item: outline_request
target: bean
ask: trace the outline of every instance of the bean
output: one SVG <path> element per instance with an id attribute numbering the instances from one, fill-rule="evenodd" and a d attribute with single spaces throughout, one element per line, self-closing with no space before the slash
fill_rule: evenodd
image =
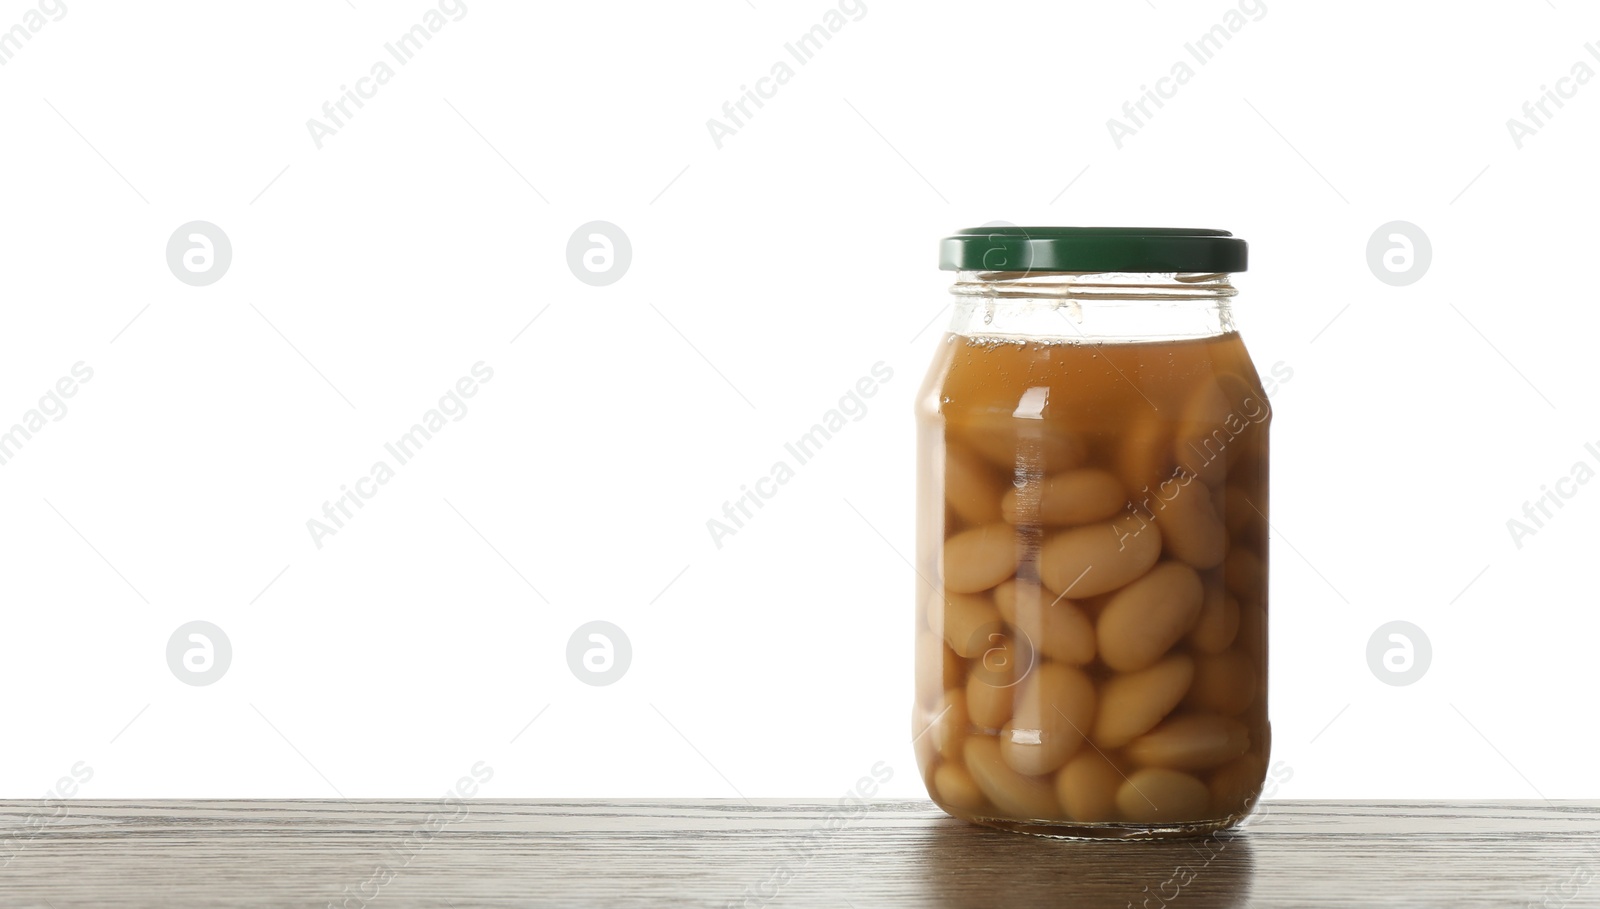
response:
<path id="1" fill-rule="evenodd" d="M 1144 574 L 1159 558 L 1162 543 L 1160 529 L 1136 516 L 1123 516 L 1109 522 L 1086 525 L 1066 530 L 1048 539 L 1039 552 L 1038 569 L 1041 580 L 1052 590 L 1078 597 L 1089 597 L 1114 590 Z"/>
<path id="2" fill-rule="evenodd" d="M 935 751 L 929 746 L 925 746 L 920 742 L 913 741 L 913 744 L 925 789 L 931 797 L 937 799 L 934 783 L 934 779 L 938 763 Z"/>
<path id="3" fill-rule="evenodd" d="M 1019 545 L 1011 525 L 1000 523 L 982 526 L 963 531 L 946 540 L 944 546 L 943 577 L 947 592 L 973 593 L 990 589 L 1012 575 L 1016 569 L 1020 558 Z"/>
<path id="4" fill-rule="evenodd" d="M 1011 720 L 1001 729 L 1000 748 L 1002 757 L 1011 768 L 1024 775 L 1037 776 L 1054 772 L 1083 745 L 1085 733 L 1092 728 L 1095 709 L 1095 688 L 1087 675 L 1075 668 L 1056 663 L 1041 663 L 1020 685 Z"/>
<path id="5" fill-rule="evenodd" d="M 924 703 L 933 703 L 945 689 L 963 684 L 966 676 L 966 663 L 947 647 L 940 637 L 925 631 L 918 634 L 915 664 L 915 675 Z"/>
<path id="6" fill-rule="evenodd" d="M 1153 411 L 1132 419 L 1120 434 L 1114 461 L 1115 471 L 1133 499 L 1137 501 L 1156 490 L 1161 482 L 1173 476 L 1174 467 L 1172 434 L 1168 420 Z"/>
<path id="7" fill-rule="evenodd" d="M 942 527 L 946 535 L 953 535 L 962 530 L 968 529 L 969 523 L 961 518 L 960 516 L 947 502 L 943 508 L 944 518 Z"/>
<path id="8" fill-rule="evenodd" d="M 1254 665 L 1250 658 L 1235 648 L 1216 654 L 1199 655 L 1195 661 L 1194 679 L 1184 703 L 1194 709 L 1212 711 L 1227 715 L 1240 714 L 1255 701 L 1257 676 Z"/>
<path id="9" fill-rule="evenodd" d="M 1096 636 L 1100 659 L 1110 668 L 1121 671 L 1139 670 L 1152 665 L 1193 628 L 1202 606 L 1204 591 L 1199 577 L 1193 569 L 1181 562 L 1169 561 L 1157 566 L 1113 595 L 1097 621 Z"/>
<path id="10" fill-rule="evenodd" d="M 1107 822 L 1117 820 L 1116 795 L 1124 780 L 1123 774 L 1099 751 L 1092 748 L 1078 752 L 1056 775 L 1055 788 L 1058 801 L 1069 819 L 1084 823 Z"/>
<path id="11" fill-rule="evenodd" d="M 1096 646 L 1093 624 L 1079 607 L 1071 601 L 1056 595 L 1035 583 L 1011 580 L 995 587 L 994 600 L 1002 617 L 1030 639 L 1037 651 L 1047 657 L 1074 665 L 1083 665 L 1093 660 Z"/>
<path id="12" fill-rule="evenodd" d="M 1194 660 L 1186 654 L 1172 654 L 1149 668 L 1113 676 L 1101 686 L 1099 706 L 1092 738 L 1101 748 L 1119 748 L 1156 726 L 1183 699 L 1194 675 Z"/>
<path id="13" fill-rule="evenodd" d="M 979 657 L 992 646 L 991 636 L 1002 631 L 999 612 L 990 596 L 981 594 L 948 593 L 945 598 L 944 619 L 944 638 L 949 645 L 960 657 L 969 658 Z"/>
<path id="14" fill-rule="evenodd" d="M 968 676 L 966 687 L 966 704 L 970 722 L 977 727 L 989 730 L 997 730 L 1004 726 L 1012 715 L 1014 700 L 1019 692 L 1016 684 L 1005 678 L 998 678 L 987 672 L 975 672 Z"/>
<path id="15" fill-rule="evenodd" d="M 1250 753 L 1222 766 L 1212 773 L 1209 782 L 1213 813 L 1218 816 L 1240 815 L 1249 810 L 1260 793 L 1265 777 L 1265 762 L 1259 754 Z"/>
<path id="16" fill-rule="evenodd" d="M 928 721 L 922 732 L 918 733 L 918 738 L 926 737 L 937 751 L 947 757 L 959 757 L 960 744 L 968 731 L 970 724 L 966 703 L 966 691 L 961 688 L 954 688 L 945 692 L 938 710 Z"/>
<path id="17" fill-rule="evenodd" d="M 976 453 L 958 443 L 949 442 L 945 450 L 945 493 L 947 502 L 960 518 L 971 524 L 979 525 L 995 523 L 1000 520 L 1000 501 L 1010 484 Z"/>
<path id="18" fill-rule="evenodd" d="M 1217 514 L 1208 488 L 1187 477 L 1165 485 L 1152 503 L 1155 521 L 1162 528 L 1162 537 L 1166 553 L 1199 569 L 1210 569 L 1222 563 L 1227 551 L 1229 542 L 1224 523 Z"/>
<path id="19" fill-rule="evenodd" d="M 1209 486 L 1225 481 L 1230 434 L 1225 426 L 1230 408 L 1221 386 L 1213 379 L 1200 382 L 1184 406 L 1178 421 L 1174 443 L 1174 458 L 1186 473 L 1199 477 Z"/>
<path id="20" fill-rule="evenodd" d="M 1260 557 L 1253 551 L 1247 547 L 1234 546 L 1230 550 L 1223 564 L 1225 582 L 1228 590 L 1234 593 L 1240 600 L 1242 604 L 1264 602 L 1265 586 L 1265 568 Z"/>
<path id="21" fill-rule="evenodd" d="M 1082 436 L 1059 425 L 1038 420 L 1018 419 L 1008 415 L 965 417 L 951 427 L 966 443 L 1008 474 L 1014 474 L 1019 471 L 1033 475 L 1070 469 L 1081 465 L 1088 456 L 1088 446 Z"/>
<path id="22" fill-rule="evenodd" d="M 1212 714 L 1184 714 L 1170 717 L 1149 732 L 1131 742 L 1125 750 L 1126 756 L 1137 764 L 1185 770 L 1198 770 L 1214 768 L 1245 753 L 1251 744 L 1248 728 L 1236 719 Z"/>
<path id="23" fill-rule="evenodd" d="M 1116 590 L 1091 597 L 1074 600 L 1080 609 L 1093 621 L 1097 621 L 1099 616 L 1115 595 Z"/>
<path id="24" fill-rule="evenodd" d="M 1259 543 L 1266 524 L 1262 514 L 1268 507 L 1264 496 L 1255 496 L 1242 486 L 1230 483 L 1225 489 L 1223 495 L 1224 505 L 1221 511 L 1229 534 L 1236 538 Z"/>
<path id="25" fill-rule="evenodd" d="M 1150 824 L 1176 824 L 1205 819 L 1209 811 L 1211 797 L 1207 786 L 1191 775 L 1180 771 L 1162 768 L 1146 768 L 1135 772 L 1119 788 L 1116 798 L 1118 808 L 1124 818 L 1135 823 Z"/>
<path id="26" fill-rule="evenodd" d="M 1176 461 L 1188 473 L 1199 476 L 1207 485 L 1218 486 L 1227 479 L 1228 465 L 1239 460 L 1246 450 L 1259 443 L 1254 437 L 1258 422 L 1268 418 L 1264 398 L 1243 377 L 1230 373 L 1223 373 L 1199 384 L 1185 405 L 1178 422 L 1174 447 Z"/>
<path id="27" fill-rule="evenodd" d="M 1238 601 L 1219 584 L 1212 583 L 1206 585 L 1204 598 L 1199 616 L 1188 638 L 1189 643 L 1197 650 L 1203 653 L 1217 653 L 1227 648 L 1236 637 L 1240 624 L 1240 607 Z"/>
<path id="28" fill-rule="evenodd" d="M 999 741 L 993 736 L 975 735 L 968 738 L 964 748 L 965 763 L 979 789 L 1004 814 L 1013 819 L 1051 819 L 1059 813 L 1052 785 L 1017 773 L 1002 759 Z"/>
<path id="29" fill-rule="evenodd" d="M 1056 596 L 1034 582 L 1014 578 L 1005 581 L 995 587 L 992 593 L 994 603 L 1005 622 L 1015 625 L 1017 621 L 1019 599 L 1023 600 L 1023 607 L 1025 611 L 1033 608 L 1033 604 L 1053 600 Z"/>
<path id="30" fill-rule="evenodd" d="M 970 812 L 980 811 L 986 803 L 982 792 L 978 787 L 971 774 L 961 764 L 947 761 L 941 763 L 934 773 L 934 787 L 939 797 L 951 807 Z"/>
<path id="31" fill-rule="evenodd" d="M 1125 507 L 1127 498 L 1117 477 L 1108 471 L 1094 468 L 1086 468 L 1057 474 L 1018 489 L 1014 487 L 1005 493 L 999 504 L 1001 516 L 1009 523 L 1036 523 L 1056 525 L 1073 525 L 1109 519 Z"/>
<path id="32" fill-rule="evenodd" d="M 1241 602 L 1239 627 L 1234 646 L 1239 651 L 1260 661 L 1262 670 L 1266 669 L 1267 647 L 1267 611 L 1264 605 L 1248 605 Z"/>
<path id="33" fill-rule="evenodd" d="M 1263 512 L 1267 512 L 1267 503 L 1265 493 L 1268 467 L 1267 463 L 1268 445 L 1264 432 L 1258 432 L 1253 426 L 1246 430 L 1246 437 L 1235 441 L 1237 455 L 1229 461 L 1230 478 L 1236 478 L 1261 490 L 1261 495 L 1253 499 Z"/>

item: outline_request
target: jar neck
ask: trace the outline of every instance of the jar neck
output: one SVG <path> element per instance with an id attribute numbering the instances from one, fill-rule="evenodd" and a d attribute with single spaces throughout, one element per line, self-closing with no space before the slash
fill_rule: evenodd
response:
<path id="1" fill-rule="evenodd" d="M 1165 341 L 1212 337 L 1235 331 L 1229 301 L 1237 292 L 1225 274 L 1157 273 L 980 272 L 961 271 L 950 291 L 956 298 L 950 333 L 975 338 L 1106 343 L 1110 342 Z"/>

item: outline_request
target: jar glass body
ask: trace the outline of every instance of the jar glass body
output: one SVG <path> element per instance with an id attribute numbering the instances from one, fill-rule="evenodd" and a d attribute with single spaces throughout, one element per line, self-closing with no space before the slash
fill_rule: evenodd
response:
<path id="1" fill-rule="evenodd" d="M 1270 745 L 1267 705 L 1268 406 L 1262 383 L 1232 322 L 1228 275 L 961 272 L 954 288 L 956 312 L 916 401 L 919 438 L 915 750 L 931 798 L 951 815 L 1002 828 L 1050 835 L 1128 838 L 1202 834 L 1235 824 L 1247 814 L 1263 787 Z"/>

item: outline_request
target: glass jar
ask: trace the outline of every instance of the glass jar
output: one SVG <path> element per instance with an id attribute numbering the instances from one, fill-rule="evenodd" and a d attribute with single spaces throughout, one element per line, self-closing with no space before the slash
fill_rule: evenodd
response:
<path id="1" fill-rule="evenodd" d="M 916 401 L 919 441 L 915 748 L 928 792 L 944 812 L 1009 830 L 1059 836 L 1141 838 L 1203 834 L 1233 825 L 1247 814 L 1263 787 L 1270 741 L 1267 707 L 1268 406 L 1263 386 L 1232 321 L 1230 273 L 1246 270 L 1246 243 L 1221 230 L 991 227 L 962 231 L 941 243 L 941 268 L 956 271 L 954 316 Z"/>

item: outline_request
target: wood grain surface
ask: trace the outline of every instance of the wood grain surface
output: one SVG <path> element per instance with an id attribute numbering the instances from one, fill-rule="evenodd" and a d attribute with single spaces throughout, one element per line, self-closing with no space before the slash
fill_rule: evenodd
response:
<path id="1" fill-rule="evenodd" d="M 1202 839 L 1146 843 L 1060 841 L 992 831 L 949 819 L 927 802 L 731 801 L 346 801 L 0 802 L 0 907 L 358 907 L 454 909 L 482 906 L 996 907 L 1091 906 L 1199 909 L 1216 906 L 1600 906 L 1600 802 L 1390 803 L 1268 802 L 1243 829 Z"/>

